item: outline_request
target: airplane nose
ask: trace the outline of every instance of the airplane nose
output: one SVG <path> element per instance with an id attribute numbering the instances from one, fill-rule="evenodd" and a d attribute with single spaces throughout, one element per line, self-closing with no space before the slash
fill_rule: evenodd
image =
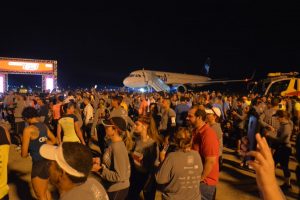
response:
<path id="1" fill-rule="evenodd" d="M 128 86 L 129 81 L 128 78 L 125 78 L 123 81 L 124 86 Z"/>

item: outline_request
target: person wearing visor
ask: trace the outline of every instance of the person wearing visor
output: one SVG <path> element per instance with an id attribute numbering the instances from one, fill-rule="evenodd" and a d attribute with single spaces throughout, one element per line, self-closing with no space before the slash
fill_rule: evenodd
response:
<path id="1" fill-rule="evenodd" d="M 108 147 L 105 151 L 102 158 L 102 164 L 99 158 L 94 159 L 93 171 L 97 172 L 101 178 L 106 188 L 108 193 L 109 199 L 118 200 L 125 200 L 128 194 L 130 183 L 129 179 L 131 172 L 128 151 L 126 147 L 125 143 L 129 143 L 130 137 L 128 137 L 128 133 L 127 129 L 126 122 L 122 117 L 113 117 L 107 120 L 103 120 L 102 123 L 105 127 L 106 137 L 111 141 Z"/>
<path id="2" fill-rule="evenodd" d="M 26 157 L 30 154 L 32 158 L 32 162 L 31 181 L 34 191 L 38 199 L 45 200 L 51 199 L 50 193 L 48 190 L 48 180 L 49 176 L 48 169 L 48 161 L 41 156 L 39 152 L 41 146 L 46 143 L 51 144 L 56 144 L 56 138 L 48 128 L 45 123 L 40 122 L 40 118 L 38 113 L 36 109 L 32 107 L 27 107 L 22 111 L 22 116 L 29 125 L 29 126 L 24 129 L 23 133 L 21 153 L 21 157 Z"/>
<path id="3" fill-rule="evenodd" d="M 94 178 L 89 176 L 90 172 L 92 168 L 93 162 L 91 151 L 84 145 L 76 142 L 64 142 L 60 145 L 56 146 L 45 144 L 41 146 L 40 151 L 41 156 L 50 161 L 49 171 L 50 181 L 58 190 L 60 194 L 60 200 L 82 200 L 80 199 L 89 200 L 109 200 L 106 192 L 102 185 Z"/>

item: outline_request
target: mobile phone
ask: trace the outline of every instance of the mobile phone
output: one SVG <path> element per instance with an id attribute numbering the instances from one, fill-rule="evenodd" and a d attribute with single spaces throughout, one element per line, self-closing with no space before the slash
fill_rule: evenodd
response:
<path id="1" fill-rule="evenodd" d="M 176 118 L 175 117 L 171 117 L 171 122 L 172 124 L 176 124 L 176 120 L 175 122 Z"/>

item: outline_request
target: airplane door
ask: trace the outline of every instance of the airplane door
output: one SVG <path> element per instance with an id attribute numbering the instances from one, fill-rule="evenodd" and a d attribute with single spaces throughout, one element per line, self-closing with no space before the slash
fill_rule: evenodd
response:
<path id="1" fill-rule="evenodd" d="M 143 71 L 142 72 L 142 75 L 144 79 L 145 83 L 148 83 L 149 77 L 146 75 L 148 74 Z"/>
<path id="2" fill-rule="evenodd" d="M 167 82 L 167 74 L 164 74 L 164 75 L 162 79 L 164 82 Z"/>

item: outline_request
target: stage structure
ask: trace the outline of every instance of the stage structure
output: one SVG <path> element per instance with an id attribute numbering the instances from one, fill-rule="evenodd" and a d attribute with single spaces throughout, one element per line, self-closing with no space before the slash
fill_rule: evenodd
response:
<path id="1" fill-rule="evenodd" d="M 55 60 L 44 60 L 30 59 L 14 58 L 0 57 L 0 93 L 6 92 L 8 89 L 8 74 L 20 74 L 37 75 L 41 75 L 42 77 L 42 87 L 43 91 L 52 91 L 52 90 L 57 88 L 57 61 Z"/>

